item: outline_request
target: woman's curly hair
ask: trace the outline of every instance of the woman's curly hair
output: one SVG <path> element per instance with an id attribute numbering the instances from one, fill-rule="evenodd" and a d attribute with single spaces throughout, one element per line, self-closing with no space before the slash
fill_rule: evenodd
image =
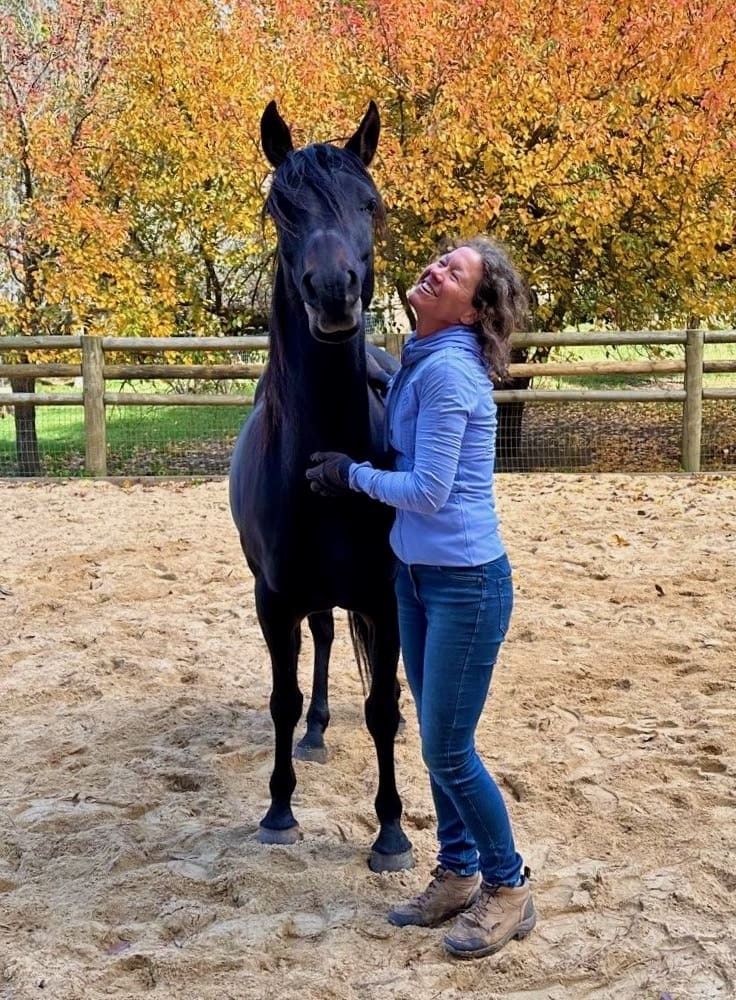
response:
<path id="1" fill-rule="evenodd" d="M 484 236 L 477 236 L 457 244 L 475 250 L 481 257 L 483 268 L 482 277 L 476 289 L 472 304 L 479 314 L 473 328 L 476 332 L 491 379 L 495 382 L 501 381 L 507 373 L 511 349 L 510 337 L 513 332 L 523 329 L 527 322 L 529 301 L 525 283 L 506 251 L 500 244 Z"/>

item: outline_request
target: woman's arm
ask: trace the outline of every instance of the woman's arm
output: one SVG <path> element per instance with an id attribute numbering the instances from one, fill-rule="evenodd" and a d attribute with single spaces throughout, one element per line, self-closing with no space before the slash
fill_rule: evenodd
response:
<path id="1" fill-rule="evenodd" d="M 422 513 L 429 513 L 440 509 L 446 503 L 456 476 L 462 443 L 469 417 L 477 402 L 477 388 L 461 363 L 451 359 L 446 364 L 431 364 L 421 378 L 416 434 L 414 468 L 406 471 L 386 471 L 374 469 L 369 463 L 352 463 L 348 479 L 352 489 L 359 490 L 378 500 L 396 508 Z"/>

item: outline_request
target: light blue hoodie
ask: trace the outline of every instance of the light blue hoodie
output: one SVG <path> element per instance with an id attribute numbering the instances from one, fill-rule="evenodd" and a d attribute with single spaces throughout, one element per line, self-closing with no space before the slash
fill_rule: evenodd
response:
<path id="1" fill-rule="evenodd" d="M 499 558 L 505 551 L 499 533 L 493 490 L 496 414 L 491 385 L 475 333 L 467 326 L 453 326 L 425 338 L 410 337 L 402 353 L 401 367 L 390 383 L 386 419 L 388 442 L 396 453 L 395 471 L 379 471 L 368 463 L 353 463 L 350 468 L 350 487 L 398 509 L 390 539 L 393 552 L 404 563 L 446 566 L 474 566 Z"/>

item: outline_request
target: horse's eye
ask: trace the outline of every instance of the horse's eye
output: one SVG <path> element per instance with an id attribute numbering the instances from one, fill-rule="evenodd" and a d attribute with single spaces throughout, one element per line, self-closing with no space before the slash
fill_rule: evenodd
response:
<path id="1" fill-rule="evenodd" d="M 378 207 L 378 200 L 375 198 L 371 198 L 364 204 L 364 210 L 370 214 L 374 214 Z"/>

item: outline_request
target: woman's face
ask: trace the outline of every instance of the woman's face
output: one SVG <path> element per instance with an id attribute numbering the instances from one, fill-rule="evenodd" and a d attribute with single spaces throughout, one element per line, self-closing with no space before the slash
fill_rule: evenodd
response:
<path id="1" fill-rule="evenodd" d="M 426 336 L 453 325 L 462 324 L 470 325 L 477 319 L 477 313 L 472 303 L 477 288 L 482 278 L 483 268 L 482 258 L 477 251 L 469 247 L 462 246 L 442 256 L 427 267 L 421 275 L 417 283 L 409 292 L 408 298 L 417 315 L 417 337 Z"/>

